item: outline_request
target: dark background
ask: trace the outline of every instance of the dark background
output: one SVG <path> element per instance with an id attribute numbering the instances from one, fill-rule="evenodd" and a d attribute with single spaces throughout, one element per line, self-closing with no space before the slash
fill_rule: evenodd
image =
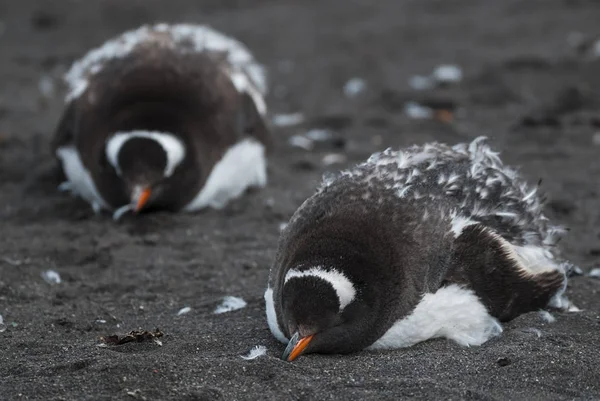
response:
<path id="1" fill-rule="evenodd" d="M 262 296 L 281 225 L 314 189 L 323 172 L 359 162 L 376 150 L 435 140 L 453 143 L 486 134 L 507 162 L 520 166 L 524 175 L 533 182 L 542 177 L 549 198 L 548 215 L 573 229 L 562 244 L 566 255 L 588 272 L 600 260 L 600 159 L 593 135 L 600 130 L 600 61 L 588 46 L 599 33 L 600 3 L 591 0 L 413 1 L 385 0 L 143 1 L 1 0 L 0 11 L 0 312 L 8 328 L 0 334 L 0 399 L 78 400 L 131 399 L 164 400 L 309 399 L 398 399 L 539 400 L 600 398 L 600 281 L 585 277 L 573 277 L 567 293 L 584 312 L 558 315 L 551 325 L 532 312 L 505 325 L 505 334 L 479 347 L 465 348 L 441 339 L 402 350 L 341 356 L 306 355 L 290 365 L 278 359 L 284 347 L 272 338 L 265 320 Z M 94 216 L 86 204 L 56 191 L 48 169 L 53 165 L 47 146 L 62 109 L 63 90 L 58 81 L 71 62 L 107 39 L 145 22 L 205 22 L 244 41 L 269 69 L 272 90 L 268 99 L 272 113 L 302 112 L 308 121 L 300 127 L 274 129 L 278 149 L 270 164 L 270 186 L 229 205 L 225 210 L 190 215 L 152 214 L 115 223 L 107 216 Z M 407 82 L 413 74 L 428 74 L 435 66 L 447 63 L 460 64 L 466 77 L 460 84 L 423 92 L 411 90 Z M 158 327 L 164 331 L 163 346 L 143 343 L 99 349 L 100 336 Z M 453 122 L 408 119 L 402 108 L 409 99 L 455 108 Z M 309 152 L 289 146 L 288 138 L 312 128 L 330 128 L 343 140 L 326 143 Z M 243 296 L 249 307 L 220 316 L 211 313 L 224 295 Z M 366 91 L 352 100 L 344 95 L 342 86 L 354 76 L 366 80 Z M 249 362 L 239 357 L 258 344 L 268 347 L 268 355 Z M 324 167 L 322 158 L 331 151 L 348 157 L 344 164 Z M 49 268 L 60 273 L 63 282 L 49 285 L 40 275 Z M 175 316 L 184 305 L 193 308 L 187 315 Z"/>

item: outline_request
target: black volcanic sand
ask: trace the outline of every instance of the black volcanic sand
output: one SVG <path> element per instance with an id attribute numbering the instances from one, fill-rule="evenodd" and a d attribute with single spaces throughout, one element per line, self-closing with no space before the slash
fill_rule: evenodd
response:
<path id="1" fill-rule="evenodd" d="M 376 150 L 436 140 L 454 143 L 487 134 L 507 162 L 517 165 L 532 183 L 541 178 L 549 198 L 548 215 L 572 228 L 562 245 L 567 256 L 587 271 L 600 262 L 600 145 L 594 145 L 593 134 L 600 131 L 600 59 L 592 58 L 587 40 L 599 34 L 600 5 L 593 0 L 467 1 L 328 0 L 316 1 L 159 1 L 5 0 L 0 5 L 0 312 L 7 327 L 0 335 L 0 399 L 5 400 L 106 400 L 110 399 L 171 400 L 315 399 L 366 400 L 431 399 L 508 400 L 600 399 L 600 279 L 573 277 L 567 293 L 584 312 L 555 314 L 556 323 L 546 323 L 538 313 L 526 314 L 505 325 L 503 335 L 479 347 L 464 348 L 445 340 L 428 341 L 408 349 L 337 356 L 309 355 L 289 364 L 279 359 L 284 347 L 273 339 L 267 327 L 262 297 L 282 222 L 311 194 L 323 173 L 359 162 Z M 206 22 L 245 41 L 271 72 L 272 91 L 269 100 L 272 113 L 303 112 L 307 120 L 302 126 L 274 129 L 279 149 L 271 163 L 269 188 L 251 193 L 222 210 L 193 215 L 149 214 L 115 223 L 107 216 L 95 216 L 84 202 L 57 192 L 48 142 L 61 111 L 64 89 L 56 82 L 69 64 L 87 49 L 124 30 L 152 21 Z M 458 85 L 418 92 L 408 87 L 409 76 L 428 73 L 437 65 L 454 62 L 463 68 L 464 80 Z M 412 100 L 454 109 L 454 122 L 409 119 L 403 111 L 404 102 Z M 163 330 L 162 347 L 149 341 L 102 348 L 99 337 L 157 328 Z M 307 151 L 289 146 L 288 139 L 311 128 L 331 128 L 340 139 Z M 243 297 L 248 307 L 223 315 L 212 314 L 223 295 Z M 366 80 L 366 91 L 353 99 L 344 95 L 343 85 L 354 76 Z M 268 355 L 248 362 L 240 357 L 257 344 L 268 347 Z M 343 164 L 324 166 L 323 156 L 340 152 L 348 158 Z M 57 270 L 63 282 L 51 286 L 40 275 L 47 270 Z M 188 314 L 176 316 L 185 305 L 192 308 Z"/>

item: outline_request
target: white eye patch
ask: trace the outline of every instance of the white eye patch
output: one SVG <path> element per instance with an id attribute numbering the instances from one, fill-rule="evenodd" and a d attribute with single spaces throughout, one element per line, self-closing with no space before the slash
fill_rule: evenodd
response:
<path id="1" fill-rule="evenodd" d="M 107 158 L 110 163 L 115 169 L 120 176 L 121 170 L 118 164 L 118 156 L 121 149 L 128 140 L 135 138 L 145 138 L 153 140 L 159 144 L 165 152 L 167 160 L 164 172 L 165 177 L 171 176 L 178 165 L 182 162 L 185 157 L 186 151 L 184 144 L 180 139 L 171 134 L 161 132 L 149 131 L 132 131 L 128 132 L 118 132 L 108 139 L 105 150 Z"/>
<path id="2" fill-rule="evenodd" d="M 290 269 L 285 276 L 285 282 L 293 278 L 306 277 L 315 277 L 325 281 L 332 286 L 338 297 L 341 311 L 355 299 L 356 291 L 352 282 L 342 273 L 336 270 L 332 269 L 327 270 L 322 267 L 318 266 L 309 269 L 301 271 L 294 269 Z"/>

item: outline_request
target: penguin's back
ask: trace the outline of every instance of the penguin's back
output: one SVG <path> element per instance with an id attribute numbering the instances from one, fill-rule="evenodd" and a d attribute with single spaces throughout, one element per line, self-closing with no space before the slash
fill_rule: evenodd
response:
<path id="1" fill-rule="evenodd" d="M 484 137 L 480 137 L 469 143 L 464 143 L 453 146 L 437 143 L 414 146 L 398 151 L 388 150 L 372 155 L 369 160 L 351 169 L 325 178 L 315 197 L 326 203 L 326 193 L 337 193 L 330 201 L 335 203 L 335 197 L 345 193 L 347 199 L 359 199 L 366 200 L 365 204 L 374 203 L 384 204 L 390 202 L 402 208 L 409 204 L 415 205 L 414 212 L 421 215 L 420 220 L 436 215 L 452 223 L 455 230 L 468 222 L 475 222 L 484 225 L 513 244 L 548 246 L 554 245 L 564 231 L 563 227 L 550 225 L 543 213 L 543 200 L 537 192 L 537 186 L 531 187 L 520 177 L 516 170 L 503 164 L 497 153 L 489 147 Z"/>
<path id="2" fill-rule="evenodd" d="M 113 61 L 129 57 L 133 54 L 140 56 L 145 54 L 149 56 L 153 54 L 175 56 L 179 55 L 206 54 L 218 60 L 223 70 L 228 75 L 238 91 L 248 93 L 254 100 L 261 115 L 267 111 L 263 98 L 267 91 L 266 77 L 264 69 L 254 58 L 246 46 L 238 41 L 204 25 L 178 24 L 173 25 L 165 24 L 143 26 L 135 30 L 126 32 L 119 36 L 90 51 L 83 57 L 74 63 L 65 76 L 68 92 L 66 98 L 67 102 L 76 99 L 84 93 L 95 76 Z"/>

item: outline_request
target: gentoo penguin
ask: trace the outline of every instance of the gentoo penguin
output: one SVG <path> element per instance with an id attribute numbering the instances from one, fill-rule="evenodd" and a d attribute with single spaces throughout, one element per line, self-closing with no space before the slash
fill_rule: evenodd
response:
<path id="1" fill-rule="evenodd" d="M 129 31 L 93 50 L 74 63 L 64 77 L 68 90 L 65 110 L 54 137 L 52 148 L 60 162 L 67 180 L 60 188 L 70 190 L 90 203 L 95 211 L 112 210 L 116 219 L 125 212 L 152 208 L 193 211 L 206 207 L 220 208 L 250 187 L 263 187 L 266 182 L 266 153 L 271 145 L 270 133 L 265 121 L 266 107 L 264 97 L 267 90 L 265 72 L 243 44 L 206 26 L 182 24 L 172 25 L 158 24 Z"/>
<path id="2" fill-rule="evenodd" d="M 265 296 L 268 325 L 274 336 L 288 345 L 282 358 L 290 361 L 305 353 L 347 353 L 365 349 L 399 348 L 437 337 L 444 337 L 466 346 L 481 344 L 502 331 L 501 323 L 524 313 L 547 307 L 568 308 L 568 301 L 563 295 L 566 286 L 568 262 L 562 260 L 554 245 L 565 229 L 550 224 L 542 211 L 542 202 L 536 187 L 531 190 L 512 168 L 505 166 L 482 136 L 469 144 L 446 145 L 434 143 L 375 154 L 362 164 L 333 176 L 326 177 L 317 192 L 299 207 L 282 233 Z"/>

